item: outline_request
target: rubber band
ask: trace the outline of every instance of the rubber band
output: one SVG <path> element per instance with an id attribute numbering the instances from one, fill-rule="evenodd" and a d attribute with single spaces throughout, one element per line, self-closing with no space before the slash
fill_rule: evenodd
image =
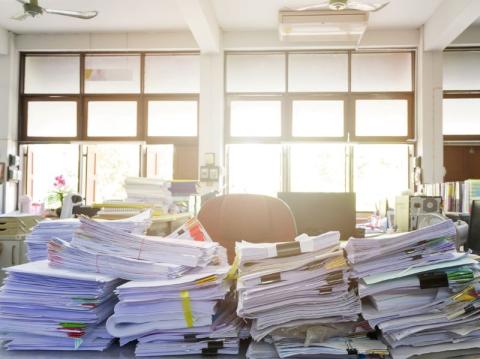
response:
<path id="1" fill-rule="evenodd" d="M 96 265 L 96 273 L 100 273 L 99 269 L 98 258 L 98 254 L 95 255 L 96 261 L 95 259 Z"/>
<path id="2" fill-rule="evenodd" d="M 189 292 L 185 290 L 180 292 L 180 296 L 182 299 L 182 306 L 185 322 L 188 328 L 194 327 L 193 326 L 193 317 Z"/>
<path id="3" fill-rule="evenodd" d="M 144 245 L 145 239 L 145 237 L 142 237 L 142 241 L 141 241 L 138 254 L 137 259 L 138 260 L 140 260 L 142 250 Z"/>

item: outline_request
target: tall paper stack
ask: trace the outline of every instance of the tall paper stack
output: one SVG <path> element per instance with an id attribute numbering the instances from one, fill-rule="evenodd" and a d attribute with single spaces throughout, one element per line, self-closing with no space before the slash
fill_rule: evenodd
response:
<path id="1" fill-rule="evenodd" d="M 110 334 L 119 338 L 122 345 L 130 341 L 138 340 L 138 344 L 135 352 L 137 356 L 173 356 L 193 354 L 232 354 L 237 355 L 239 351 L 239 334 L 243 323 L 235 314 L 235 304 L 228 300 L 224 300 L 230 286 L 225 280 L 229 266 L 216 266 L 207 268 L 196 274 L 188 274 L 180 278 L 171 280 L 145 281 L 132 281 L 121 286 L 116 290 L 120 300 L 115 309 L 115 314 L 108 319 L 107 328 Z"/>
<path id="2" fill-rule="evenodd" d="M 468 351 L 479 356 L 480 350 L 480 288 L 479 279 L 480 271 L 477 261 L 464 253 L 457 253 L 454 245 L 456 232 L 453 222 L 450 220 L 411 232 L 384 236 L 371 239 L 350 239 L 346 247 L 348 258 L 353 267 L 353 273 L 359 280 L 359 294 L 362 298 L 362 315 L 372 326 L 380 329 L 384 340 L 389 346 L 393 359 L 402 359 L 424 354 L 434 355 L 449 351 L 451 356 Z"/>
<path id="3" fill-rule="evenodd" d="M 47 261 L 38 261 L 12 267 L 6 269 L 8 275 L 0 293 L 0 314 L 2 334 L 1 339 L 5 340 L 7 350 L 105 350 L 114 338 L 106 332 L 104 321 L 112 314 L 114 305 L 117 301 L 113 291 L 120 281 L 104 275 L 82 273 L 48 267 Z"/>
<path id="4" fill-rule="evenodd" d="M 328 341 L 331 337 L 325 336 L 320 341 L 310 340 L 312 345 L 308 345 L 307 333 L 314 328 L 320 329 L 335 323 L 339 325 L 346 324 L 345 331 L 334 333 L 333 337 L 356 332 L 355 323 L 360 312 L 360 302 L 356 293 L 349 289 L 349 269 L 339 242 L 340 236 L 339 232 L 331 232 L 315 237 L 300 235 L 294 242 L 276 243 L 237 243 L 237 259 L 239 263 L 237 288 L 239 295 L 238 316 L 252 320 L 251 335 L 255 341 L 265 340 L 274 344 L 280 358 L 307 354 L 317 357 L 325 354 L 330 358 L 346 356 L 349 352 L 348 341 L 342 339 L 342 347 L 337 346 L 334 351 Z M 248 353 L 251 358 L 262 357 L 269 352 L 265 344 L 254 344 Z M 382 344 L 375 341 L 375 345 L 383 349 Z M 356 348 L 360 354 L 362 348 Z"/>

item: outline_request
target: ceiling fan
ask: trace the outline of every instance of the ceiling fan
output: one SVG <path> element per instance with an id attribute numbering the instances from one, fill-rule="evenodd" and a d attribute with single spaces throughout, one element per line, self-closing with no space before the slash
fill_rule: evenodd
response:
<path id="1" fill-rule="evenodd" d="M 38 15 L 49 14 L 59 15 L 72 17 L 82 19 L 91 19 L 98 15 L 98 11 L 78 11 L 62 10 L 50 9 L 44 8 L 38 5 L 38 0 L 16 0 L 23 5 L 24 12 L 11 18 L 17 20 L 24 20 L 29 17 L 34 17 Z"/>
<path id="2" fill-rule="evenodd" d="M 364 3 L 359 1 L 341 0 L 326 0 L 317 4 L 301 7 L 294 9 L 296 11 L 321 10 L 331 10 L 335 11 L 350 10 L 355 10 L 365 12 L 374 12 L 378 11 L 382 9 L 390 3 L 388 2 L 380 2 Z"/>

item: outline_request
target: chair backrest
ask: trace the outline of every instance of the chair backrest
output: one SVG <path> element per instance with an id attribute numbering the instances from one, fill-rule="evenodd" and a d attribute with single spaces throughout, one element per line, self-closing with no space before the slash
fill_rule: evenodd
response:
<path id="1" fill-rule="evenodd" d="M 468 237 L 467 241 L 465 245 L 465 249 L 471 249 L 475 253 L 480 253 L 480 200 L 473 200 L 472 203 L 469 225 Z"/>
<path id="2" fill-rule="evenodd" d="M 219 243 L 226 248 L 230 264 L 235 258 L 235 242 L 244 240 L 257 243 L 291 241 L 297 236 L 294 218 L 288 206 L 282 201 L 276 198 L 261 195 L 245 194 L 231 194 L 216 197 L 207 201 L 198 214 L 198 218 L 214 241 Z"/>

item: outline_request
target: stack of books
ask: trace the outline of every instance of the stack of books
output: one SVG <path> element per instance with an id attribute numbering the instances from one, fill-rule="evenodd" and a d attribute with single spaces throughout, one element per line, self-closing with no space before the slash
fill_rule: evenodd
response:
<path id="1" fill-rule="evenodd" d="M 465 181 L 449 182 L 433 184 L 424 184 L 422 190 L 424 195 L 435 196 L 441 196 L 443 200 L 443 204 L 445 212 L 470 213 L 472 200 L 480 200 L 480 180 L 470 179 Z"/>
<path id="2" fill-rule="evenodd" d="M 362 299 L 362 315 L 369 323 L 372 328 L 377 327 L 381 332 L 384 342 L 388 344 L 393 359 L 401 359 L 423 354 L 440 355 L 445 351 L 452 351 L 451 358 L 467 350 L 478 356 L 480 352 L 480 269 L 477 261 L 466 253 L 458 253 L 455 249 L 456 230 L 452 221 L 448 220 L 413 232 L 388 235 L 369 239 L 350 239 L 346 247 L 347 257 L 352 266 L 352 275 L 358 278 L 359 294 Z"/>
<path id="3" fill-rule="evenodd" d="M 53 268 L 49 267 L 47 261 L 38 261 L 4 269 L 9 273 L 0 292 L 0 317 L 2 337 L 8 350 L 105 350 L 114 339 L 105 329 L 105 321 L 113 312 L 117 299 L 113 292 L 120 281 L 111 277 L 95 274 L 91 274 Z"/>

